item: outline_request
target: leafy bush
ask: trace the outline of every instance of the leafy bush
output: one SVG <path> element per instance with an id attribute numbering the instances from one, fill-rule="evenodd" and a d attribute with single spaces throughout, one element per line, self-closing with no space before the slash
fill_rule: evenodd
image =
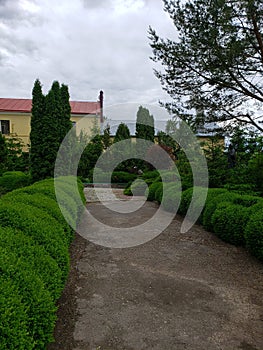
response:
<path id="1" fill-rule="evenodd" d="M 133 194 L 130 186 L 126 188 L 125 188 L 123 192 L 125 194 L 123 195 L 132 196 Z"/>
<path id="2" fill-rule="evenodd" d="M 252 210 L 241 205 L 233 204 L 227 202 L 221 202 L 217 207 L 217 208 L 212 216 L 212 221 L 213 229 L 217 236 L 226 242 L 239 246 L 239 245 L 245 245 L 244 230 Z"/>
<path id="3" fill-rule="evenodd" d="M 173 170 L 163 170 L 159 171 L 159 176 L 157 176 L 154 180 L 154 182 L 163 182 L 167 183 L 170 182 L 174 182 L 178 181 L 178 177 L 177 173 Z"/>
<path id="4" fill-rule="evenodd" d="M 53 180 L 45 180 L 12 192 L 2 197 L 0 203 L 0 339 L 1 349 L 46 349 L 46 345 L 53 340 L 52 336 L 56 315 L 56 308 L 55 304 L 61 293 L 68 273 L 69 265 L 69 258 L 68 247 L 72 237 L 72 230 L 68 228 L 56 201 L 56 197 Z M 75 213 L 79 211 L 80 201 L 75 190 L 64 177 L 60 182 L 61 186 L 60 191 L 65 190 L 65 202 L 70 197 Z M 82 186 L 78 181 L 78 187 L 81 191 Z"/>
<path id="5" fill-rule="evenodd" d="M 220 191 L 225 191 L 222 189 L 209 189 L 206 203 L 205 208 L 203 214 L 203 218 L 202 222 L 205 228 L 210 231 L 214 231 L 213 230 L 212 216 L 219 204 L 223 202 L 227 202 L 235 205 L 239 205 L 247 208 L 254 207 L 254 211 L 256 209 L 255 205 L 259 205 L 259 209 L 263 202 L 263 198 L 259 197 L 247 195 L 241 195 L 235 192 L 227 191 L 220 193 Z"/>
<path id="6" fill-rule="evenodd" d="M 227 184 L 223 187 L 229 191 L 233 191 L 239 194 L 244 194 L 256 196 L 259 195 L 259 192 L 256 192 L 256 189 L 254 185 L 250 184 Z"/>
<path id="7" fill-rule="evenodd" d="M 33 239 L 25 234 L 9 227 L 7 228 L 0 227 L 0 247 L 4 248 L 9 252 L 15 254 L 18 259 L 21 259 L 26 262 L 31 266 L 38 275 L 43 282 L 47 290 L 49 290 L 54 300 L 58 298 L 63 288 L 62 273 L 56 262 L 45 250 L 43 246 L 36 245 Z"/>
<path id="8" fill-rule="evenodd" d="M 155 179 L 160 176 L 160 172 L 158 170 L 154 170 L 152 171 L 148 171 L 142 174 L 142 177 L 144 180 L 149 179 Z"/>
<path id="9" fill-rule="evenodd" d="M 67 240 L 63 229 L 57 221 L 40 209 L 27 205 L 21 205 L 19 203 L 15 203 L 0 201 L 0 226 L 5 227 L 11 227 L 16 228 L 27 234 L 29 236 L 34 240 L 36 244 L 42 245 L 50 256 L 56 260 L 63 273 L 64 281 L 66 278 L 69 267 L 69 260 L 67 248 Z"/>
<path id="10" fill-rule="evenodd" d="M 15 189 L 27 186 L 31 183 L 31 179 L 30 175 L 27 175 L 22 172 L 18 171 L 8 171 L 10 172 L 5 172 L 0 178 L 0 195 L 11 191 Z"/>
<path id="11" fill-rule="evenodd" d="M 1 276 L 4 280 L 11 281 L 15 289 L 12 291 L 18 293 L 14 294 L 18 297 L 18 301 L 21 301 L 24 306 L 24 310 L 19 310 L 20 312 L 25 310 L 25 314 L 19 317 L 23 317 L 26 324 L 28 334 L 28 338 L 32 341 L 33 349 L 45 349 L 45 345 L 53 340 L 52 334 L 56 318 L 55 314 L 56 308 L 49 292 L 45 287 L 32 266 L 23 260 L 17 258 L 15 254 L 0 246 L 0 258 Z M 10 326 L 6 329 L 1 329 L 1 346 L 3 341 L 7 342 L 7 346 L 6 349 L 14 349 L 10 339 L 5 339 L 5 336 L 10 333 Z M 9 315 L 11 319 L 11 323 L 15 323 L 14 320 L 17 314 Z M 18 349 L 26 349 L 25 345 L 20 343 Z M 3 310 L 5 314 L 10 313 L 11 308 Z"/>
<path id="12" fill-rule="evenodd" d="M 179 207 L 181 198 L 181 188 L 180 184 L 176 183 L 166 183 L 168 184 L 164 184 L 163 196 L 162 201 L 162 206 L 165 210 L 176 213 Z"/>
<path id="13" fill-rule="evenodd" d="M 195 191 L 197 191 L 198 197 L 194 200 L 192 199 L 193 193 L 193 187 L 183 191 L 182 196 L 181 202 L 178 213 L 185 216 L 191 203 L 192 208 L 191 208 L 194 213 L 197 209 L 199 211 L 201 206 L 202 206 L 202 210 L 201 214 L 198 219 L 198 223 L 202 223 L 202 215 L 204 203 L 203 198 L 207 190 L 206 188 L 200 187 L 195 187 Z"/>
<path id="14" fill-rule="evenodd" d="M 60 223 L 63 228 L 69 243 L 72 241 L 74 232 L 73 231 L 66 221 L 56 201 L 49 197 L 43 194 L 35 192 L 31 194 L 27 193 L 22 192 L 24 191 L 18 192 L 14 191 L 5 195 L 1 200 L 16 203 L 27 204 L 42 210 Z"/>
<path id="15" fill-rule="evenodd" d="M 154 196 L 155 201 L 157 201 L 159 203 L 163 202 L 162 201 L 163 194 L 163 190 L 164 184 L 162 182 L 158 182 L 158 185 L 156 189 L 155 190 L 155 198 Z"/>
<path id="16" fill-rule="evenodd" d="M 250 181 L 253 183 L 257 191 L 259 191 L 260 194 L 263 195 L 263 156 L 262 152 L 260 153 L 255 153 L 251 159 L 250 160 L 248 166 L 248 172 Z"/>
<path id="17" fill-rule="evenodd" d="M 30 186 L 20 189 L 14 191 L 15 194 L 22 193 L 31 194 L 41 194 L 47 196 L 57 202 L 57 198 L 56 193 L 59 194 L 59 203 L 66 219 L 68 223 L 70 223 L 71 227 L 75 229 L 77 225 L 80 215 L 83 209 L 82 203 L 85 203 L 85 198 L 83 194 L 83 187 L 82 183 L 78 180 L 77 184 L 78 188 L 78 192 L 76 192 L 74 187 L 69 182 L 68 184 L 66 178 L 60 178 L 59 181 L 57 179 L 56 182 L 56 192 L 54 186 L 54 180 L 50 179 L 37 182 Z"/>
<path id="18" fill-rule="evenodd" d="M 4 350 L 5 349 L 17 349 L 22 350 L 26 349 L 31 350 L 35 348 L 33 336 L 28 331 L 28 324 L 27 305 L 23 301 L 23 296 L 19 293 L 19 289 L 12 279 L 7 277 L 1 273 L 0 278 L 0 341 L 1 343 L 0 348 Z"/>
<path id="19" fill-rule="evenodd" d="M 148 180 L 144 181 L 140 179 L 137 179 L 137 180 L 133 182 L 130 188 L 133 195 L 141 196 L 145 195 L 145 192 L 148 192 L 148 188 L 147 181 Z"/>
<path id="20" fill-rule="evenodd" d="M 118 172 L 113 172 L 111 178 L 111 182 L 114 183 L 127 183 L 133 181 L 138 177 L 136 176 L 138 175 L 129 173 L 127 172 L 122 171 Z"/>
<path id="21" fill-rule="evenodd" d="M 263 198 L 255 196 L 247 195 L 241 195 L 237 196 L 234 196 L 232 202 L 235 204 L 241 205 L 245 207 L 250 207 L 259 204 L 263 204 Z"/>
<path id="22" fill-rule="evenodd" d="M 154 201 L 155 199 L 155 194 L 156 190 L 160 187 L 161 182 L 156 182 L 152 183 L 149 187 L 147 195 L 147 200 L 150 201 Z"/>
<path id="23" fill-rule="evenodd" d="M 204 210 L 203 211 L 202 219 L 202 223 L 207 230 L 209 231 L 213 231 L 212 216 L 216 209 L 218 204 L 221 202 L 228 202 L 233 203 L 234 198 L 239 196 L 239 195 L 220 188 L 218 189 L 209 189 L 207 198 Z"/>
<path id="24" fill-rule="evenodd" d="M 244 233 L 246 244 L 246 246 L 251 253 L 252 254 L 256 257 L 262 261 L 263 261 L 263 207 L 262 209 L 257 211 L 252 215 L 251 216 L 245 228 L 245 233 Z"/>

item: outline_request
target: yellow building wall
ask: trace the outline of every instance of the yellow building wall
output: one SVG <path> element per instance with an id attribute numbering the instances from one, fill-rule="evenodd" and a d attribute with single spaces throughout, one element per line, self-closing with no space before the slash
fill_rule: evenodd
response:
<path id="1" fill-rule="evenodd" d="M 31 116 L 30 114 L 18 113 L 17 114 L 13 113 L 0 113 L 0 120 L 9 120 L 10 122 L 10 135 L 3 135 L 6 137 L 11 136 L 16 136 L 21 139 L 24 145 L 24 150 L 28 149 L 30 130 L 30 124 Z"/>
<path id="2" fill-rule="evenodd" d="M 100 132 L 100 128 L 99 121 L 100 121 L 99 116 L 95 115 L 91 115 L 85 116 L 81 115 L 77 116 L 78 115 L 75 115 L 71 116 L 71 121 L 74 123 L 76 123 L 76 134 L 79 135 L 81 131 L 88 136 L 90 136 L 92 135 L 92 131 L 96 129 L 97 129 L 98 134 Z"/>
<path id="3" fill-rule="evenodd" d="M 21 139 L 24 145 L 24 151 L 28 151 L 28 146 L 30 143 L 30 130 L 31 114 L 27 113 L 12 113 L 0 112 L 0 120 L 10 120 L 10 135 L 3 135 L 6 137 L 13 137 L 15 136 Z M 92 133 L 92 130 L 97 124 L 99 128 L 99 116 L 95 115 L 85 115 L 87 116 L 79 115 L 74 115 L 71 117 L 71 121 L 76 123 L 76 132 L 78 136 L 82 129 L 89 137 Z"/>

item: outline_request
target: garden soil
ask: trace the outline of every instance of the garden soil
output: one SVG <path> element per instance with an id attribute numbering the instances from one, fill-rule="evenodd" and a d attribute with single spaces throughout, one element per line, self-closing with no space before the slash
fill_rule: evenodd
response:
<path id="1" fill-rule="evenodd" d="M 166 230 L 152 241 L 136 247 L 121 249 L 112 249 L 96 245 L 86 240 L 77 234 L 71 246 L 71 270 L 65 290 L 58 304 L 58 319 L 55 331 L 55 343 L 48 345 L 48 350 L 208 350 L 263 350 L 263 285 L 262 264 L 248 254 L 245 249 L 224 243 L 198 225 L 194 225 L 190 231 L 184 234 L 180 233 L 182 218 L 177 215 Z M 156 203 L 148 202 L 132 217 L 130 213 L 125 220 L 123 214 L 111 216 L 108 211 L 94 196 L 91 189 L 86 189 L 88 210 L 99 219 L 109 224 L 119 225 L 135 225 L 150 217 L 158 207 Z M 116 194 L 125 199 L 120 190 L 114 190 Z M 106 198 L 109 190 L 104 189 Z"/>

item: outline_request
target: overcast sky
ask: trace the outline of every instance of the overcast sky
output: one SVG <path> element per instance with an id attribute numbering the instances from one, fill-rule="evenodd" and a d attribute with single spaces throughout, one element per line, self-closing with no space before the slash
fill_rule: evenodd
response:
<path id="1" fill-rule="evenodd" d="M 154 76 L 153 70 L 154 64 L 149 58 L 151 51 L 147 32 L 150 24 L 163 37 L 175 38 L 176 34 L 171 20 L 163 10 L 163 0 L 5 0 L 0 0 L 0 97 L 31 98 L 31 92 L 35 79 L 40 78 L 45 94 L 55 79 L 69 86 L 71 100 L 97 100 L 100 89 L 104 90 L 106 106 L 122 103 L 157 104 L 159 100 L 170 100 L 161 88 L 159 80 Z"/>

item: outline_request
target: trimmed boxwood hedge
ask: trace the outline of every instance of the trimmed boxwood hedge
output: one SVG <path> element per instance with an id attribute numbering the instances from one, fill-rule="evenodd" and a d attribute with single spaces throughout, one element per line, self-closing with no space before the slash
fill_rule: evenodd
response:
<path id="1" fill-rule="evenodd" d="M 198 220 L 207 230 L 213 232 L 224 241 L 232 244 L 246 246 L 251 253 L 259 259 L 263 261 L 263 198 L 261 197 L 233 192 L 223 188 L 209 188 L 208 191 L 205 205 L 201 214 Z M 170 183 L 154 182 L 149 188 L 147 200 L 155 200 L 162 204 L 163 208 L 169 211 L 173 211 L 177 204 L 181 193 L 177 183 Z M 194 207 L 198 207 L 199 203 L 197 198 L 196 203 L 192 203 L 192 199 L 193 187 L 182 192 L 182 197 L 178 212 L 182 215 L 186 214 L 191 202 Z M 163 191 L 167 191 L 166 194 L 162 202 L 163 195 Z M 202 192 L 203 188 L 200 187 L 196 190 Z"/>
<path id="2" fill-rule="evenodd" d="M 135 174 L 130 173 L 122 171 L 114 171 L 112 174 L 111 178 L 111 182 L 114 183 L 128 183 L 134 181 L 137 177 L 137 175 Z"/>
<path id="3" fill-rule="evenodd" d="M 47 344 L 53 340 L 53 333 L 56 317 L 56 303 L 62 292 L 69 268 L 69 245 L 72 239 L 72 230 L 63 217 L 57 203 L 53 180 L 45 180 L 17 190 L 3 196 L 0 201 L 0 349 L 17 349 L 21 350 L 46 349 Z M 71 199 L 70 203 L 74 208 L 69 213 L 72 220 L 76 220 L 76 215 L 80 214 L 82 205 L 77 195 L 76 190 L 67 179 L 63 177 L 59 191 L 63 191 L 64 186 L 65 201 Z M 78 180 L 78 189 L 80 192 L 83 188 Z M 83 195 L 80 195 L 83 203 Z"/>
<path id="4" fill-rule="evenodd" d="M 10 227 L 17 228 L 32 238 L 35 242 L 35 243 L 43 246 L 50 256 L 54 258 L 63 272 L 64 278 L 66 278 L 69 267 L 69 258 L 67 252 L 67 240 L 63 229 L 57 221 L 40 209 L 27 205 L 19 205 L 19 203 L 3 202 L 0 202 L 0 227 Z"/>
<path id="5" fill-rule="evenodd" d="M 157 189 L 162 185 L 159 185 L 163 183 L 160 182 L 156 182 L 152 183 L 149 187 L 147 194 L 147 200 L 150 201 L 154 201 L 155 199 L 155 193 Z"/>
<path id="6" fill-rule="evenodd" d="M 26 262 L 34 268 L 34 270 L 42 280 L 44 284 L 46 289 L 50 291 L 52 297 L 55 301 L 59 297 L 63 288 L 63 279 L 62 272 L 54 258 L 51 257 L 44 248 L 43 246 L 37 245 L 31 237 L 15 229 L 9 227 L 7 228 L 0 227 L 0 247 L 4 248 L 11 253 L 16 253 L 17 258 L 21 259 Z"/>
<path id="7" fill-rule="evenodd" d="M 9 193 L 1 199 L 4 201 L 16 203 L 17 201 L 26 205 L 33 206 L 34 208 L 38 208 L 42 210 L 49 215 L 54 219 L 58 221 L 63 228 L 65 232 L 65 236 L 69 243 L 73 240 L 73 231 L 66 221 L 60 210 L 56 201 L 49 197 L 40 193 L 35 193 L 31 194 L 20 192 L 16 192 L 14 191 Z"/>
<path id="8" fill-rule="evenodd" d="M 162 200 L 163 195 L 163 191 L 164 185 L 162 182 L 158 182 L 158 185 L 155 190 L 154 200 L 158 202 L 160 204 Z"/>
<path id="9" fill-rule="evenodd" d="M 31 265 L 8 250 L 4 248 L 0 247 L 0 259 L 1 275 L 6 280 L 12 281 L 12 282 L 17 289 L 17 295 L 25 307 L 25 318 L 28 335 L 33 345 L 33 349 L 45 349 L 46 344 L 53 340 L 52 334 L 56 318 L 55 314 L 56 308 L 49 291 L 45 288 L 44 284 Z M 0 336 L 1 345 L 9 331 L 9 329 L 1 329 Z M 10 338 L 7 343 L 6 349 L 14 349 Z M 20 349 L 26 349 L 25 345 L 20 343 Z M 3 305 L 4 311 L 1 315 L 9 312 Z M 16 317 L 15 312 L 12 319 Z"/>
<path id="10" fill-rule="evenodd" d="M 4 194 L 13 190 L 19 188 L 30 185 L 31 181 L 32 181 L 30 175 L 24 173 L 20 171 L 10 171 L 3 173 L 3 174 L 0 178 L 0 195 Z"/>
<path id="11" fill-rule="evenodd" d="M 202 223 L 207 230 L 213 232 L 212 216 L 216 209 L 218 204 L 222 202 L 228 202 L 233 203 L 234 197 L 238 197 L 239 195 L 235 193 L 230 192 L 226 190 L 220 189 L 213 189 L 213 192 L 209 191 L 204 210 L 203 211 Z M 220 190 L 218 191 L 215 190 Z"/>
<path id="12" fill-rule="evenodd" d="M 226 242 L 239 246 L 244 246 L 245 244 L 244 230 L 248 220 L 251 213 L 251 209 L 240 205 L 234 204 L 227 202 L 221 202 L 217 207 L 217 208 L 213 214 L 212 217 L 213 230 L 217 236 Z"/>
<path id="13" fill-rule="evenodd" d="M 263 261 L 263 207 L 252 214 L 245 228 L 245 233 L 244 233 L 246 244 L 246 246 L 251 253 L 252 254 L 256 257 L 262 261 Z"/>
<path id="14" fill-rule="evenodd" d="M 162 206 L 165 210 L 176 214 L 180 205 L 181 197 L 181 187 L 179 183 L 166 183 L 165 182 L 164 187 L 162 202 Z"/>
<path id="15" fill-rule="evenodd" d="M 27 305 L 23 301 L 23 296 L 19 291 L 18 287 L 11 278 L 7 278 L 7 276 L 1 273 L 0 276 L 0 349 L 2 350 L 6 349 L 11 350 L 19 349 L 17 350 L 30 350 L 35 349 L 34 340 L 33 336 L 28 331 L 28 322 Z"/>

